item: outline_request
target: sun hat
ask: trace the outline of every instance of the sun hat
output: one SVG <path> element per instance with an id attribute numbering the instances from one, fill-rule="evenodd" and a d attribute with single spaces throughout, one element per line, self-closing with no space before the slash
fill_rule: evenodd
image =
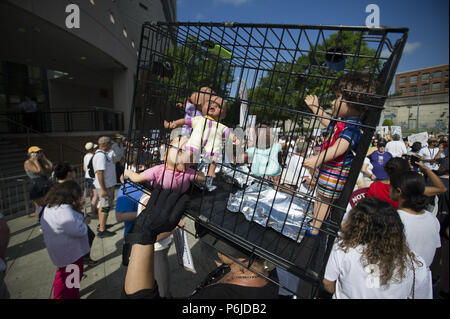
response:
<path id="1" fill-rule="evenodd" d="M 85 147 L 86 151 L 89 151 L 93 149 L 98 147 L 98 145 L 91 142 L 89 142 L 85 144 Z"/>
<path id="2" fill-rule="evenodd" d="M 42 149 L 40 147 L 36 146 L 31 146 L 28 150 L 28 154 L 40 151 L 42 151 Z"/>
<path id="3" fill-rule="evenodd" d="M 98 144 L 100 145 L 104 144 L 109 143 L 111 142 L 111 138 L 107 136 L 103 136 L 98 139 Z"/>

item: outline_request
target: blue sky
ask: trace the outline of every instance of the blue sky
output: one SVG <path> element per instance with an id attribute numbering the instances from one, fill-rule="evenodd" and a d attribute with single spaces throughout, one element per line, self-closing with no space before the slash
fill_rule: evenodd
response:
<path id="1" fill-rule="evenodd" d="M 178 21 L 203 22 L 234 22 L 290 24 L 313 24 L 363 26 L 368 15 L 365 11 L 367 5 L 376 4 L 380 9 L 380 22 L 381 26 L 402 27 L 409 28 L 408 42 L 397 70 L 399 72 L 425 67 L 449 63 L 449 0 L 443 0 L 388 0 L 381 1 L 369 0 L 365 1 L 359 0 L 222 0 L 177 0 L 177 15 Z"/>

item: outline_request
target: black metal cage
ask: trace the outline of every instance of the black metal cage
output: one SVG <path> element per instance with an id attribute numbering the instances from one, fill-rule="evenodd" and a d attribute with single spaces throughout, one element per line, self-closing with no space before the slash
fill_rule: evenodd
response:
<path id="1" fill-rule="evenodd" d="M 407 38 L 407 28 L 374 28 L 333 26 L 249 24 L 233 23 L 172 23 L 154 22 L 143 24 L 131 120 L 128 134 L 127 165 L 137 164 L 137 172 L 162 164 L 167 160 L 163 155 L 170 145 L 171 130 L 165 128 L 163 123 L 185 117 L 183 110 L 176 105 L 204 87 L 208 87 L 226 101 L 226 117 L 218 121 L 233 131 L 239 142 L 234 142 L 220 136 L 214 136 L 218 143 L 223 143 L 221 155 L 214 160 L 216 176 L 213 180 L 214 190 L 210 191 L 202 182 L 193 182 L 188 192 L 191 198 L 186 214 L 200 225 L 300 278 L 304 285 L 312 287 L 304 295 L 297 291 L 298 296 L 313 297 L 321 282 L 328 257 L 373 136 Z M 354 125 L 360 137 L 353 149 L 349 148 L 344 155 L 352 154 L 345 181 L 338 198 L 326 203 L 328 208 L 317 237 L 305 235 L 309 222 L 317 218 L 312 210 L 323 201 L 317 194 L 317 177 L 314 170 L 309 171 L 309 179 L 305 178 L 308 171 L 303 168 L 303 159 L 328 150 L 323 143 L 330 145 L 333 135 L 333 126 L 327 130 L 320 126 L 321 119 L 333 124 Z M 335 81 L 349 74 L 364 74 L 366 85 L 351 87 L 343 80 L 341 87 L 342 98 L 338 110 L 344 102 L 365 110 L 359 122 L 351 122 L 328 111 L 336 97 Z M 269 162 L 263 164 L 259 155 L 247 154 L 255 162 L 244 163 L 235 161 L 239 148 L 245 152 L 258 150 L 260 123 L 270 127 L 269 157 L 276 144 L 279 169 L 278 175 L 267 173 Z M 304 101 L 308 95 L 317 96 L 319 105 L 328 113 L 312 112 Z M 191 166 L 197 171 L 204 171 L 211 161 L 204 156 L 202 161 Z M 155 183 L 136 183 L 128 181 L 129 185 L 151 191 Z M 264 172 L 256 173 L 253 164 L 264 167 Z M 355 96 L 364 96 L 359 101 L 351 100 Z M 309 186 L 301 183 L 308 180 Z M 317 167 L 324 167 L 322 161 Z"/>

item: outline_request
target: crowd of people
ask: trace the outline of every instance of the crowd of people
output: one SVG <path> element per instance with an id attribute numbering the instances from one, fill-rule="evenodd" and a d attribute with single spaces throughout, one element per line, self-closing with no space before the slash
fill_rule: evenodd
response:
<path id="1" fill-rule="evenodd" d="M 226 115 L 226 105 L 210 88 L 202 88 L 180 106 L 200 112 L 173 122 L 165 122 L 166 129 L 184 126 L 182 132 L 194 132 L 195 140 L 183 134 L 171 136 L 167 147 L 142 145 L 131 151 L 125 164 L 125 138 L 119 134 L 113 137 L 103 136 L 84 145 L 86 152 L 83 161 L 84 189 L 74 181 L 74 170 L 69 163 L 52 163 L 38 146 L 29 147 L 24 169 L 32 182 L 30 194 L 50 258 L 57 269 L 53 289 L 55 299 L 80 298 L 79 288 L 66 286 L 68 267 L 78 267 L 78 281 L 82 278 L 84 265 L 94 265 L 98 262 L 89 257 L 94 238 L 107 238 L 116 234 L 108 230 L 108 214 L 115 209 L 116 220 L 125 224 L 122 263 L 127 269 L 122 298 L 171 298 L 168 250 L 173 241 L 173 233 L 184 226 L 182 215 L 189 198 L 186 194 L 192 183 L 204 184 L 209 192 L 213 191 L 219 149 L 210 141 L 203 141 L 199 127 L 208 124 L 210 129 Z M 433 298 L 433 284 L 438 285 L 441 298 L 448 298 L 448 160 L 448 135 L 431 136 L 426 143 L 416 142 L 410 145 L 396 133 L 388 140 L 375 135 L 366 155 L 354 190 L 362 199 L 350 203 L 327 263 L 322 288 L 337 298 Z M 323 222 L 329 217 L 330 207 L 342 193 L 361 135 L 358 126 L 365 111 L 355 104 L 367 103 L 362 96 L 345 97 L 342 83 L 352 82 L 355 89 L 366 83 L 366 79 L 357 75 L 338 80 L 334 88 L 337 97 L 332 104 L 333 117 L 344 119 L 340 122 L 328 120 L 315 95 L 306 97 L 305 102 L 327 128 L 322 136 L 276 136 L 268 126 L 259 123 L 254 134 L 256 138 L 245 151 L 240 162 L 235 156 L 230 160 L 233 164 L 248 165 L 253 175 L 268 178 L 278 190 L 313 194 L 317 198 L 306 234 L 310 238 L 317 238 Z M 188 298 L 278 298 L 282 291 L 272 281 L 288 281 L 293 277 L 278 269 L 268 269 L 263 259 L 254 259 L 247 250 L 196 224 L 199 237 L 212 243 L 219 251 L 219 265 Z M 197 151 L 197 139 L 210 149 L 208 167 L 204 173 L 192 168 Z M 237 138 L 224 126 L 216 134 L 239 145 Z M 153 190 L 150 195 L 134 185 L 147 182 Z M 89 226 L 92 218 L 98 218 L 97 234 Z M 140 152 L 150 150 L 144 161 Z M 0 244 L 0 261 L 5 252 Z M 86 212 L 86 197 L 91 211 Z M 352 99 L 357 103 L 341 102 Z M 0 276 L 0 294 L 3 288 Z"/>

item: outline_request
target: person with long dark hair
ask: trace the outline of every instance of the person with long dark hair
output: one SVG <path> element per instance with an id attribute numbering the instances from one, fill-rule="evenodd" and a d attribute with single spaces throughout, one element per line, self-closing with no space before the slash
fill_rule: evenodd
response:
<path id="1" fill-rule="evenodd" d="M 424 195 L 425 187 L 425 178 L 417 172 L 411 171 L 397 173 L 392 175 L 390 181 L 391 186 L 390 191 L 390 195 L 392 200 L 398 201 L 399 205 L 398 213 L 405 227 L 405 234 L 409 247 L 425 260 L 427 267 L 431 265 L 437 248 L 441 246 L 440 238 L 439 234 L 440 230 L 440 225 L 438 219 L 432 214 L 424 209 L 428 204 L 428 197 Z"/>
<path id="2" fill-rule="evenodd" d="M 75 181 L 70 180 L 65 182 L 58 184 L 48 192 L 44 200 L 45 207 L 39 212 L 42 231 L 47 250 L 54 265 L 58 267 L 53 286 L 53 291 L 54 299 L 79 299 L 79 283 L 83 274 L 83 262 L 84 256 L 90 252 L 88 237 L 88 229 L 87 225 L 90 221 L 89 217 L 85 218 L 82 212 L 83 206 L 82 202 L 83 196 L 81 188 Z M 68 278 L 73 285 L 67 285 Z"/>
<path id="3" fill-rule="evenodd" d="M 393 206 L 386 202 L 375 198 L 364 198 L 350 212 L 346 221 L 342 224 L 340 232 L 335 242 L 327 264 L 323 282 L 325 290 L 333 294 L 334 299 L 400 299 L 409 298 L 432 299 L 432 287 L 430 271 L 426 266 L 425 261 L 408 247 L 402 221 Z"/>
<path id="4" fill-rule="evenodd" d="M 28 148 L 27 154 L 27 158 L 24 163 L 24 169 L 27 175 L 31 179 L 30 198 L 31 201 L 32 199 L 35 210 L 35 217 L 37 218 L 39 209 L 45 196 L 50 188 L 51 188 L 52 184 L 48 178 L 53 168 L 52 162 L 48 160 L 43 151 L 43 149 L 37 146 L 32 146 Z"/>

